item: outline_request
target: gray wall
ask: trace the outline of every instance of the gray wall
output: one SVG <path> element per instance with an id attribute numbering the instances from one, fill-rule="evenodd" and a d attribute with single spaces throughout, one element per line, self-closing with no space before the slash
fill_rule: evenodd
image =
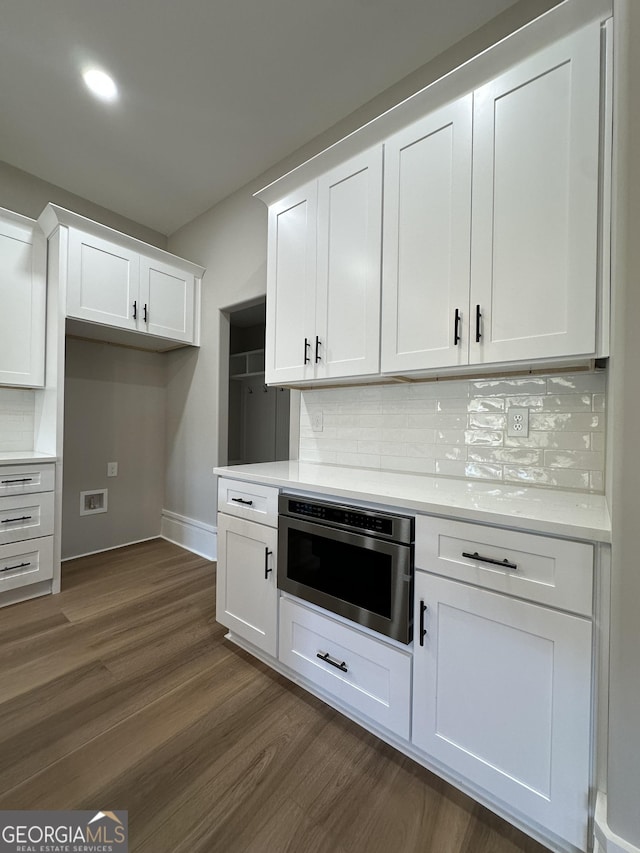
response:
<path id="1" fill-rule="evenodd" d="M 110 211 L 83 198 L 16 168 L 0 160 L 0 206 L 32 218 L 36 220 L 48 202 L 52 202 L 110 227 L 123 232 L 166 250 L 167 237 L 156 231 Z"/>
<path id="2" fill-rule="evenodd" d="M 225 364 L 220 363 L 219 354 L 228 351 L 228 323 L 221 311 L 265 295 L 266 287 L 267 211 L 261 202 L 252 198 L 252 193 L 408 97 L 556 4 L 559 0 L 522 0 L 497 18 L 372 100 L 261 176 L 169 237 L 168 247 L 170 251 L 204 265 L 207 269 L 203 283 L 202 346 L 199 353 L 180 351 L 169 355 L 167 469 L 166 509 L 211 524 L 215 524 L 216 498 L 212 467 L 226 462 L 228 389 Z"/>
<path id="3" fill-rule="evenodd" d="M 165 463 L 166 360 L 165 355 L 128 349 L 107 344 L 67 338 L 66 347 L 64 459 L 62 557 L 66 558 L 159 535 L 164 493 Z M 79 516 L 79 496 L 81 491 L 108 488 L 108 513 Z M 107 478 L 107 462 L 118 461 L 118 477 Z"/>

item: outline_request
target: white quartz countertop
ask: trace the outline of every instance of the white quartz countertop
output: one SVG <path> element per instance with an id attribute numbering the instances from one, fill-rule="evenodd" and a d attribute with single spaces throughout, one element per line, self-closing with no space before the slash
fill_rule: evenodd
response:
<path id="1" fill-rule="evenodd" d="M 18 465 L 30 463 L 47 462 L 57 462 L 56 456 L 33 451 L 0 451 L 0 465 Z"/>
<path id="2" fill-rule="evenodd" d="M 598 542 L 611 542 L 611 521 L 604 496 L 575 492 L 487 483 L 429 476 L 292 461 L 282 461 L 214 468 L 214 474 L 238 480 L 265 484 L 296 492 L 308 492 L 341 499 L 371 503 L 471 521 L 502 525 L 527 531 Z"/>

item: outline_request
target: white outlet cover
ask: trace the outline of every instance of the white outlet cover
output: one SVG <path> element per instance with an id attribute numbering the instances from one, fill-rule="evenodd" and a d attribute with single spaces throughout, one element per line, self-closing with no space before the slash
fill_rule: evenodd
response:
<path id="1" fill-rule="evenodd" d="M 507 410 L 507 437 L 519 437 L 524 438 L 529 436 L 529 409 L 525 407 L 512 407 Z"/>
<path id="2" fill-rule="evenodd" d="M 118 474 L 118 462 L 108 462 L 107 465 L 107 477 L 116 477 Z"/>
<path id="3" fill-rule="evenodd" d="M 311 426 L 313 431 L 319 432 L 323 431 L 323 411 L 314 412 L 311 417 Z"/>

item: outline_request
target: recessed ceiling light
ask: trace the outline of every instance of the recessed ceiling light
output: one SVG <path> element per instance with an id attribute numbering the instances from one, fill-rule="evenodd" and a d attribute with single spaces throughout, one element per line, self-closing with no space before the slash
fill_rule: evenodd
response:
<path id="1" fill-rule="evenodd" d="M 117 99 L 118 95 L 118 89 L 113 79 L 105 72 L 97 68 L 89 68 L 83 72 L 83 79 L 89 90 L 97 97 L 105 101 L 113 101 Z"/>

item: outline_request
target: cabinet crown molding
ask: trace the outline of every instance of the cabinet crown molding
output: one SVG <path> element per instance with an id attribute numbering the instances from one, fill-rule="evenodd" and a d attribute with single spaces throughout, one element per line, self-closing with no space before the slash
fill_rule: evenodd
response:
<path id="1" fill-rule="evenodd" d="M 49 202 L 37 220 L 47 239 L 61 226 L 78 229 L 84 232 L 113 242 L 149 257 L 171 264 L 178 261 L 181 268 L 189 272 L 197 278 L 202 278 L 205 272 L 205 268 L 138 239 L 97 222 Z"/>

